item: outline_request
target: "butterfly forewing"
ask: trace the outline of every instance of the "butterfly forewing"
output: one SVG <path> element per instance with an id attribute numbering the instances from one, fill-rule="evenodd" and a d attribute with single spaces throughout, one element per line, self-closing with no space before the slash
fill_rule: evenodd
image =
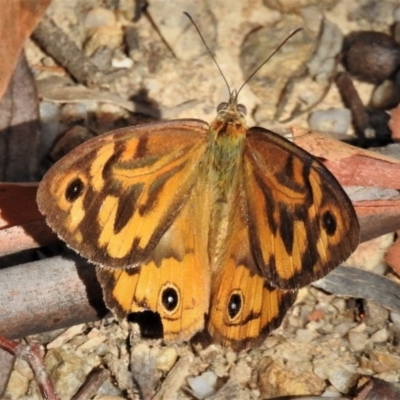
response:
<path id="1" fill-rule="evenodd" d="M 359 226 L 353 207 L 348 197 L 332 174 L 318 161 L 304 150 L 276 134 L 261 128 L 251 128 L 248 133 L 245 150 L 244 173 L 244 181 L 249 214 L 249 225 L 252 250 L 261 274 L 272 284 L 281 288 L 298 288 L 322 277 L 344 260 L 355 250 L 359 240 Z"/>
<path id="2" fill-rule="evenodd" d="M 40 184 L 37 199 L 40 210 L 46 217 L 48 223 L 68 245 L 95 263 L 113 267 L 124 267 L 135 266 L 149 255 L 175 218 L 188 197 L 197 180 L 197 171 L 206 149 L 208 126 L 205 122 L 194 120 L 180 120 L 179 123 L 174 121 L 150 124 L 119 130 L 91 140 L 76 149 L 52 167 Z"/>

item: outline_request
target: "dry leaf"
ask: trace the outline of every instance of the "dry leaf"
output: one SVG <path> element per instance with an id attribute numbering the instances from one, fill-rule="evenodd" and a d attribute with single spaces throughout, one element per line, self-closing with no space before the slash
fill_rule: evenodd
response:
<path id="1" fill-rule="evenodd" d="M 0 53 L 2 56 L 2 60 L 0 64 L 0 98 L 2 98 L 4 93 L 7 89 L 8 83 L 16 67 L 20 53 L 26 40 L 35 28 L 51 1 L 52 0 L 0 0 L 1 13 L 0 14 Z"/>

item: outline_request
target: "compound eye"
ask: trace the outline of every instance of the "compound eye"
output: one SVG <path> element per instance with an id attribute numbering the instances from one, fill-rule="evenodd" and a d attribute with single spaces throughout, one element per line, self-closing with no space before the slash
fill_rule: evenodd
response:
<path id="1" fill-rule="evenodd" d="M 227 109 L 228 105 L 228 103 L 224 102 L 223 102 L 219 104 L 217 108 L 217 112 L 223 111 L 223 110 Z"/>
<path id="2" fill-rule="evenodd" d="M 247 115 L 247 110 L 245 106 L 241 104 L 238 104 L 237 106 L 237 110 L 244 115 Z"/>

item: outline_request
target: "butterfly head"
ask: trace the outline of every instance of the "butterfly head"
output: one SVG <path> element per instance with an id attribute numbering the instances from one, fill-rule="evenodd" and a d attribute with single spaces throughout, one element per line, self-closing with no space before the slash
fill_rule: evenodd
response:
<path id="1" fill-rule="evenodd" d="M 238 104 L 238 92 L 234 89 L 230 94 L 228 102 L 224 102 L 220 104 L 217 109 L 217 116 L 212 125 L 218 137 L 222 136 L 235 137 L 245 137 L 247 129 L 246 122 L 246 115 L 247 111 L 245 106 L 241 104 Z"/>

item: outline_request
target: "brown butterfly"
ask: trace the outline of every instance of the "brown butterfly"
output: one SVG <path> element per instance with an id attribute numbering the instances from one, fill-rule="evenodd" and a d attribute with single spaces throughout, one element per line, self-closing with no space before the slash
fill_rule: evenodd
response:
<path id="1" fill-rule="evenodd" d="M 296 290 L 326 275 L 353 252 L 359 241 L 359 224 L 351 202 L 332 174 L 313 156 L 277 134 L 259 127 L 247 128 L 245 120 L 246 109 L 237 102 L 238 92 L 230 91 L 229 102 L 219 105 L 216 119 L 210 125 L 202 120 L 185 119 L 147 124 L 121 129 L 92 139 L 75 149 L 52 167 L 40 183 L 37 199 L 40 211 L 45 215 L 48 223 L 69 246 L 99 266 L 97 272 L 107 306 L 121 319 L 132 313 L 148 310 L 159 313 L 163 327 L 164 338 L 168 340 L 186 340 L 205 327 L 217 343 L 239 349 L 260 343 L 270 331 L 279 326 L 286 312 L 295 300 Z"/>

